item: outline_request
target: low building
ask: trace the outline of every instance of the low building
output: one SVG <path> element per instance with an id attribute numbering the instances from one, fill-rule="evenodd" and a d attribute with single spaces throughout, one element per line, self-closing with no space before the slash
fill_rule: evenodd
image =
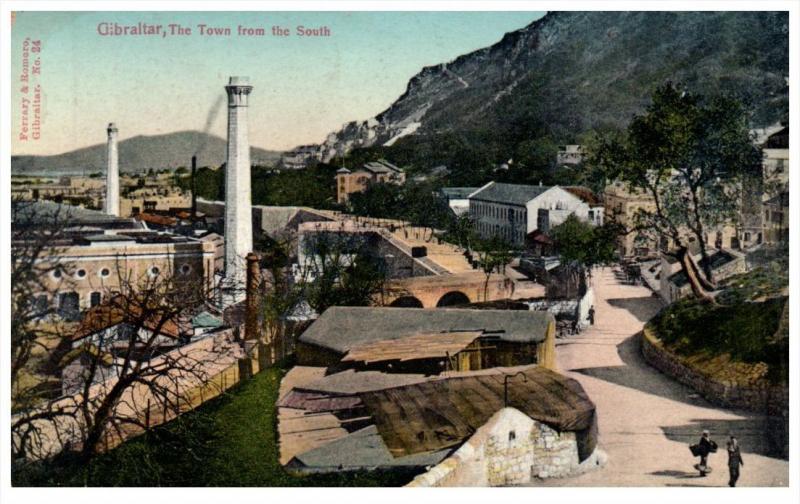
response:
<path id="1" fill-rule="evenodd" d="M 689 247 L 689 252 L 697 265 L 701 275 L 706 264 L 710 263 L 711 270 L 715 281 L 723 280 L 729 277 L 746 271 L 746 263 L 744 254 L 730 249 L 710 250 L 708 260 L 702 258 L 696 245 Z M 668 303 L 689 296 L 692 292 L 689 280 L 676 258 L 667 254 L 661 254 L 661 267 L 659 275 L 660 287 L 659 295 Z"/>
<path id="2" fill-rule="evenodd" d="M 352 170 L 345 168 L 338 169 L 336 176 L 337 196 L 337 202 L 341 204 L 347 202 L 351 194 L 358 192 L 363 192 L 370 184 L 379 183 L 392 183 L 400 185 L 404 184 L 406 176 L 404 171 L 398 167 L 387 161 L 382 159 L 382 160 L 366 163 L 360 168 Z"/>
<path id="3" fill-rule="evenodd" d="M 535 364 L 548 368 L 555 367 L 555 318 L 547 312 L 491 310 L 394 308 L 390 307 L 353 307 L 335 306 L 328 309 L 300 336 L 296 352 L 298 364 L 343 369 L 347 368 L 393 372 L 433 374 L 454 370 L 477 370 L 500 366 Z"/>
<path id="4" fill-rule="evenodd" d="M 584 154 L 582 145 L 567 145 L 559 146 L 556 162 L 558 166 L 562 166 L 566 165 L 573 166 L 578 165 L 583 162 Z"/>
<path id="5" fill-rule="evenodd" d="M 469 213 L 469 196 L 480 188 L 476 187 L 444 187 L 439 191 L 442 198 L 447 202 L 449 207 L 457 217 Z"/>
<path id="6" fill-rule="evenodd" d="M 564 222 L 572 214 L 585 221 L 589 220 L 589 205 L 580 198 L 565 188 L 557 186 L 534 186 L 491 182 L 469 195 L 469 211 L 477 232 L 481 237 L 488 238 L 498 236 L 516 245 L 523 245 L 528 234 L 536 230 L 546 234 L 554 227 Z"/>
<path id="7" fill-rule="evenodd" d="M 448 373 L 445 377 L 346 371 L 325 376 L 287 377 L 297 383 L 279 399 L 280 416 L 279 429 L 282 461 L 290 471 L 304 473 L 381 469 L 402 472 L 410 477 L 420 473 L 411 486 L 490 486 L 526 483 L 533 477 L 546 478 L 573 474 L 598 461 L 596 409 L 578 382 L 542 367 L 528 366 Z M 301 376 L 304 371 L 297 368 L 291 372 Z M 329 428 L 320 428 L 323 420 Z"/>
<path id="8" fill-rule="evenodd" d="M 788 243 L 789 239 L 789 194 L 787 190 L 768 200 L 763 203 L 764 221 L 764 239 L 765 243 L 774 245 Z"/>

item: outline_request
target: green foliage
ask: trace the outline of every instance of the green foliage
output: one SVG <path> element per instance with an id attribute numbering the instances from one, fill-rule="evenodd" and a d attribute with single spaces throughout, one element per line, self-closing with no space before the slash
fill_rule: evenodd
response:
<path id="1" fill-rule="evenodd" d="M 550 236 L 554 241 L 564 263 L 577 262 L 588 268 L 598 265 L 608 264 L 616 260 L 616 242 L 619 232 L 618 226 L 610 222 L 597 227 L 581 220 L 572 214 L 561 224 L 551 229 Z"/>
<path id="2" fill-rule="evenodd" d="M 446 201 L 436 194 L 437 184 L 429 182 L 410 182 L 401 186 L 386 183 L 370 184 L 364 192 L 351 194 L 349 200 L 350 211 L 355 215 L 402 220 L 417 226 L 440 229 L 447 229 L 455 217 L 449 208 Z"/>
<path id="3" fill-rule="evenodd" d="M 251 181 L 252 201 L 253 205 L 305 206 L 322 209 L 332 209 L 337 208 L 334 197 L 335 193 L 335 168 L 328 165 L 317 166 L 301 170 L 277 170 L 267 167 L 257 166 L 251 167 Z M 225 199 L 225 168 L 217 170 L 204 167 L 197 170 L 196 181 L 198 196 L 207 199 L 220 201 Z M 175 182 L 184 190 L 191 190 L 191 177 L 180 177 Z"/>
<path id="4" fill-rule="evenodd" d="M 300 265 L 304 279 L 302 283 L 303 297 L 319 314 L 331 306 L 367 306 L 373 303 L 374 297 L 382 292 L 387 280 L 387 266 L 384 259 L 374 249 L 367 235 L 361 234 L 316 232 L 306 236 L 303 243 L 307 263 Z"/>
<path id="5" fill-rule="evenodd" d="M 676 302 L 666 308 L 652 321 L 660 339 L 678 353 L 689 355 L 705 351 L 711 355 L 729 353 L 733 359 L 749 363 L 764 362 L 772 366 L 781 366 L 783 361 L 788 359 L 788 347 L 772 339 L 777 329 L 786 298 L 776 298 L 761 302 L 739 302 L 735 304 L 722 306 L 699 302 L 694 299 L 684 299 Z"/>
<path id="6" fill-rule="evenodd" d="M 94 459 L 86 466 L 77 465 L 76 460 L 64 457 L 46 464 L 41 463 L 14 467 L 12 477 L 14 486 L 336 486 L 400 486 L 410 480 L 412 475 L 376 471 L 314 475 L 298 477 L 288 474 L 279 463 L 276 419 L 279 384 L 285 370 L 270 367 L 221 397 L 211 401 L 167 424 L 156 428 L 151 432 L 127 442 L 115 449 Z"/>

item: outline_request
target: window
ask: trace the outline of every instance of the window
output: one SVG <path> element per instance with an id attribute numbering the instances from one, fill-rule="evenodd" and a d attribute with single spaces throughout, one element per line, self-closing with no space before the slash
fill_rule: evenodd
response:
<path id="1" fill-rule="evenodd" d="M 156 266 L 152 266 L 148 271 L 148 272 L 151 277 L 155 277 L 156 276 L 160 273 L 160 269 Z"/>
<path id="2" fill-rule="evenodd" d="M 181 274 L 185 275 L 189 275 L 190 274 L 192 270 L 191 266 L 187 264 L 183 264 L 180 269 Z"/>
<path id="3" fill-rule="evenodd" d="M 513 431 L 509 431 L 508 435 L 508 439 L 509 441 L 513 441 L 517 438 L 516 437 L 515 431 L 511 430 Z"/>
<path id="4" fill-rule="evenodd" d="M 52 277 L 56 279 L 61 279 L 62 277 L 62 271 L 58 268 L 57 268 L 52 271 Z"/>
<path id="5" fill-rule="evenodd" d="M 107 268 L 102 268 L 99 273 L 100 277 L 105 278 L 109 276 L 110 276 L 110 270 Z"/>
<path id="6" fill-rule="evenodd" d="M 79 269 L 76 273 L 76 277 L 81 279 L 86 277 L 86 270 L 84 269 Z"/>
<path id="7" fill-rule="evenodd" d="M 90 306 L 94 307 L 95 306 L 99 305 L 101 301 L 101 293 L 99 292 L 92 292 L 90 295 Z"/>

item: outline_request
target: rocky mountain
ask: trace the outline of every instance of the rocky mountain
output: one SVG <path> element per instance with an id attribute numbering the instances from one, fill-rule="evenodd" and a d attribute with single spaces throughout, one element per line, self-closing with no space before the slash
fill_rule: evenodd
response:
<path id="1" fill-rule="evenodd" d="M 580 133 L 599 128 L 625 126 L 633 114 L 642 111 L 655 87 L 671 80 L 698 94 L 728 93 L 739 97 L 748 107 L 754 128 L 770 125 L 788 117 L 788 14 L 777 12 L 552 12 L 522 29 L 506 34 L 498 43 L 435 66 L 424 68 L 409 81 L 406 91 L 388 109 L 366 121 L 348 123 L 319 146 L 318 155 L 324 160 L 359 147 L 388 146 L 451 132 L 490 131 L 522 137 L 545 133 L 557 142 L 573 142 Z"/>
<path id="2" fill-rule="evenodd" d="M 192 154 L 198 155 L 198 166 L 219 166 L 224 162 L 226 154 L 226 141 L 220 137 L 197 131 L 183 131 L 160 135 L 133 137 L 119 141 L 119 163 L 121 172 L 141 172 L 150 169 L 176 168 L 190 165 Z M 12 156 L 11 164 L 12 174 L 86 174 L 106 170 L 106 144 L 99 144 L 57 155 L 47 156 Z M 254 164 L 273 164 L 280 158 L 280 153 L 251 146 L 251 159 Z"/>

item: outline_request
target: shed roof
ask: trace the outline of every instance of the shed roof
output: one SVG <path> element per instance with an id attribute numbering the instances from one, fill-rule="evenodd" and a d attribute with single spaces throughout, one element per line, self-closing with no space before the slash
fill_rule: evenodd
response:
<path id="1" fill-rule="evenodd" d="M 111 299 L 105 303 L 89 308 L 72 336 L 73 342 L 122 323 L 128 323 L 152 331 L 158 331 L 159 334 L 175 339 L 179 338 L 183 332 L 177 314 L 171 314 L 158 307 L 148 308 L 147 313 L 143 313 L 144 306 L 135 300 L 120 296 Z"/>
<path id="2" fill-rule="evenodd" d="M 452 450 L 448 449 L 399 457 L 394 457 L 387 447 L 375 426 L 368 426 L 349 435 L 296 456 L 288 465 L 295 468 L 308 468 L 314 470 L 343 470 L 366 469 L 385 467 L 422 467 L 434 465 L 448 456 Z"/>
<path id="3" fill-rule="evenodd" d="M 358 394 L 370 412 L 377 428 L 392 455 L 399 457 L 428 452 L 434 452 L 459 445 L 489 420 L 494 413 L 504 407 L 504 379 L 507 374 L 499 373 L 428 381 L 416 384 Z M 514 375 L 508 382 L 508 406 L 515 408 L 534 419 L 552 426 L 560 431 L 581 431 L 591 427 L 594 419 L 595 407 L 578 382 L 542 367 L 533 366 L 521 372 L 525 377 Z"/>
<path id="4" fill-rule="evenodd" d="M 470 195 L 470 199 L 472 199 L 524 206 L 529 202 L 551 188 L 551 186 L 537 186 L 491 182 L 474 193 Z"/>
<path id="5" fill-rule="evenodd" d="M 391 360 L 398 360 L 402 361 L 443 357 L 455 354 L 463 350 L 483 333 L 480 331 L 456 331 L 452 332 L 440 332 L 436 333 L 424 332 L 403 338 L 374 341 L 352 347 L 342 361 L 358 361 L 367 363 Z"/>
<path id="6" fill-rule="evenodd" d="M 538 342 L 545 341 L 549 324 L 554 322 L 553 315 L 546 312 L 493 310 L 394 308 L 390 307 L 355 307 L 335 306 L 327 309 L 299 338 L 301 342 L 315 345 L 342 353 L 367 343 L 385 340 L 396 340 L 424 333 L 439 333 L 469 331 L 479 331 L 488 335 L 498 336 L 503 340 L 513 342 Z"/>

